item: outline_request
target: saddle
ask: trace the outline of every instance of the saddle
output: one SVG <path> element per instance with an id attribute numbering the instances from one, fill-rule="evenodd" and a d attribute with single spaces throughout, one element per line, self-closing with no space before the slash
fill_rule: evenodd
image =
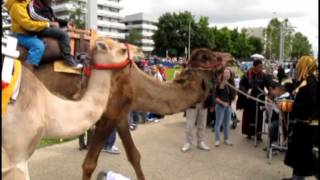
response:
<path id="1" fill-rule="evenodd" d="M 60 54 L 60 49 L 57 40 L 50 38 L 43 38 L 43 40 L 46 45 L 46 49 L 42 60 L 39 67 L 33 72 L 47 88 L 53 93 L 69 99 L 79 99 L 85 91 L 87 87 L 88 79 L 81 70 L 77 70 L 65 65 Z M 74 55 L 75 59 L 81 62 L 85 67 L 91 65 L 90 51 L 94 45 L 97 35 L 95 30 L 91 30 L 69 29 L 68 31 L 70 39 L 70 44 L 71 54 Z M 27 50 L 20 47 L 20 55 L 19 60 L 26 60 Z M 75 98 L 75 94 L 77 94 Z"/>
<path id="2" fill-rule="evenodd" d="M 72 28 L 73 29 L 68 29 L 68 33 L 70 38 L 70 44 L 71 54 L 76 58 L 74 59 L 85 65 L 89 64 L 88 60 L 90 60 L 90 51 L 91 47 L 93 47 L 97 34 L 95 30 L 84 30 Z M 46 47 L 42 60 L 41 60 L 39 68 L 41 68 L 41 65 L 56 62 L 62 61 L 63 62 L 59 45 L 57 40 L 52 38 L 47 37 L 43 37 L 42 40 L 46 46 Z M 18 46 L 18 50 L 20 53 L 19 60 L 24 61 L 27 59 L 27 51 L 24 47 Z M 67 74 L 69 70 L 64 70 L 68 68 L 68 66 L 63 66 L 59 65 L 56 72 L 61 72 L 68 71 L 66 72 Z M 80 70 L 79 72 L 75 72 L 80 75 Z"/>

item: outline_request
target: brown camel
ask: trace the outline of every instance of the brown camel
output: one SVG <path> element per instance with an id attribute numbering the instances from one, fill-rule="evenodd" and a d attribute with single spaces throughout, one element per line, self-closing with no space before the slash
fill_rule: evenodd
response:
<path id="1" fill-rule="evenodd" d="M 20 94 L 15 103 L 8 105 L 7 111 L 2 120 L 2 154 L 4 158 L 2 161 L 2 177 L 5 179 L 30 179 L 28 169 L 27 162 L 35 150 L 37 145 L 42 138 L 61 138 L 78 136 L 98 121 L 107 106 L 110 93 L 112 70 L 103 70 L 93 69 L 88 84 L 88 88 L 80 101 L 73 101 L 62 99 L 54 95 L 38 80 L 34 74 L 24 67 L 22 70 L 21 89 Z M 127 53 L 128 49 L 122 44 L 106 39 L 98 39 L 96 45 L 93 49 L 93 60 L 95 64 L 111 64 L 120 63 L 125 59 L 130 58 Z"/>
<path id="2" fill-rule="evenodd" d="M 161 83 L 150 77 L 140 70 L 134 65 L 125 68 L 114 73 L 112 79 L 111 98 L 108 103 L 107 108 L 97 125 L 93 139 L 83 166 L 83 179 L 90 179 L 92 173 L 96 166 L 98 156 L 102 148 L 104 141 L 114 127 L 116 127 L 121 138 L 127 154 L 128 159 L 133 166 L 137 175 L 138 179 L 145 179 L 140 165 L 140 155 L 134 144 L 129 131 L 127 119 L 128 113 L 132 110 L 136 110 L 154 112 L 160 114 L 170 114 L 179 112 L 197 102 L 201 101 L 206 98 L 208 89 L 206 87 L 205 81 L 212 76 L 213 71 L 199 70 L 194 67 L 190 67 L 184 70 L 177 81 L 166 83 Z M 40 71 L 36 71 L 37 75 L 48 88 L 68 98 L 73 98 L 74 93 L 78 91 L 77 83 L 73 83 L 77 77 L 61 74 L 57 76 L 50 73 L 46 75 Z M 217 55 L 206 49 L 199 49 L 193 53 L 192 63 L 195 67 L 198 63 L 205 64 L 214 63 L 218 61 Z M 65 84 L 61 83 L 59 84 L 53 82 L 63 82 L 67 79 L 75 79 L 67 81 L 71 83 L 67 85 L 74 88 L 73 93 L 70 91 L 66 91 Z M 220 69 L 223 65 L 218 65 L 214 70 Z M 54 81 L 50 81 L 52 76 L 56 77 Z"/>

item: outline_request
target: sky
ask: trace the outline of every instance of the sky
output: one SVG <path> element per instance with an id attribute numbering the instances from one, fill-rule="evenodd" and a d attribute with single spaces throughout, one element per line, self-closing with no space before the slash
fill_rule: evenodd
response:
<path id="1" fill-rule="evenodd" d="M 121 12 L 124 16 L 125 15 L 141 12 L 147 13 L 158 17 L 167 12 L 178 12 L 189 11 L 197 17 L 204 16 L 209 17 L 210 25 L 220 27 L 226 26 L 230 28 L 234 28 L 238 27 L 240 29 L 244 27 L 246 28 L 253 27 L 266 27 L 271 18 L 277 18 L 281 20 L 288 18 L 296 32 L 300 32 L 307 36 L 312 46 L 315 56 L 318 55 L 318 13 L 319 10 L 318 5 L 318 0 L 200 0 L 124 0 L 120 0 L 124 8 Z"/>

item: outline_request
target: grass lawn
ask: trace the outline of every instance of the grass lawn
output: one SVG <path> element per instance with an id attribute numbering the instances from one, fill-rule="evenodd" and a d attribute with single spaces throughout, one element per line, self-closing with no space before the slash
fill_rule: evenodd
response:
<path id="1" fill-rule="evenodd" d="M 70 141 L 76 139 L 74 138 L 71 138 L 67 139 L 43 139 L 37 147 L 37 149 L 42 148 L 48 146 L 55 145 L 53 144 L 58 144 Z"/>

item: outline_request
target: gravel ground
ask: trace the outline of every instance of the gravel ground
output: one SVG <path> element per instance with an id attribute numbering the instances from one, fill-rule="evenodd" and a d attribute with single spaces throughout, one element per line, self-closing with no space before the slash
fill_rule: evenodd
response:
<path id="1" fill-rule="evenodd" d="M 196 148 L 195 142 L 191 151 L 184 153 L 180 150 L 184 140 L 185 119 L 181 113 L 166 117 L 161 121 L 157 123 L 152 123 L 142 124 L 132 133 L 134 141 L 140 152 L 142 157 L 141 163 L 145 174 L 146 179 L 151 180 L 278 180 L 291 175 L 291 170 L 283 164 L 284 154 L 278 154 L 268 163 L 266 152 L 262 150 L 265 146 L 266 142 L 266 137 L 264 137 L 264 141 L 255 148 L 253 142 L 248 140 L 241 135 L 241 128 L 239 123 L 237 129 L 231 131 L 231 140 L 234 144 L 232 147 L 223 145 L 217 148 L 213 144 L 213 134 L 210 128 L 206 129 L 206 138 L 207 144 L 211 147 L 211 151 L 203 151 Z M 37 150 L 30 160 L 29 166 L 31 179 L 38 180 L 80 180 L 82 172 L 81 165 L 87 151 L 78 151 L 78 140 L 48 147 Z M 97 173 L 102 170 L 111 170 L 122 174 L 136 180 L 135 174 L 133 169 L 126 159 L 125 153 L 120 139 L 117 137 L 117 145 L 121 151 L 120 155 L 112 155 L 105 152 L 101 152 L 98 165 L 92 179 L 96 179 Z"/>

